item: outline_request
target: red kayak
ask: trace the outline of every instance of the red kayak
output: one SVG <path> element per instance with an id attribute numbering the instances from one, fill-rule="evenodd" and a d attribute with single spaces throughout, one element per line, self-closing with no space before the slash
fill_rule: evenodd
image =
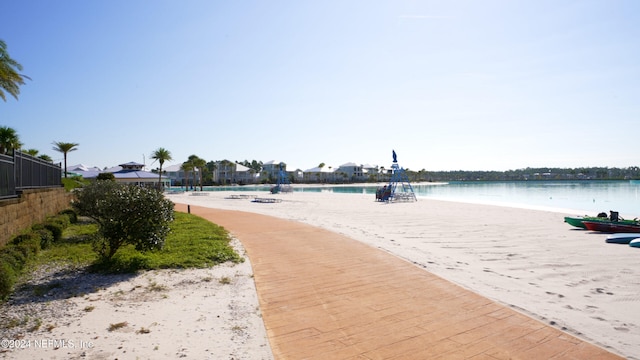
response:
<path id="1" fill-rule="evenodd" d="M 611 222 L 605 223 L 601 222 L 597 222 L 583 221 L 584 224 L 588 230 L 601 232 L 614 233 L 633 233 L 640 232 L 640 223 L 632 224 Z"/>

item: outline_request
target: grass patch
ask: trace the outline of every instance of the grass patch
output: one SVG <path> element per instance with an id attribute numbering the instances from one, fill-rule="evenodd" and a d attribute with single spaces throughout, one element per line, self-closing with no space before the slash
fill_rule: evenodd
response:
<path id="1" fill-rule="evenodd" d="M 30 328 L 28 331 L 30 332 L 34 332 L 38 330 L 42 325 L 42 320 L 39 318 L 38 317 L 35 321 L 35 322 Z"/>
<path id="2" fill-rule="evenodd" d="M 91 265 L 94 270 L 104 272 L 127 273 L 143 270 L 174 268 L 203 268 L 230 261 L 238 263 L 245 260 L 230 247 L 228 232 L 223 228 L 195 215 L 176 212 L 175 219 L 171 224 L 171 231 L 167 237 L 163 250 L 142 252 L 138 251 L 131 245 L 122 246 L 109 262 L 102 262 L 92 248 L 92 239 L 98 232 L 98 225 L 84 218 L 65 229 L 61 240 L 53 243 L 51 247 L 41 251 L 36 261 L 33 265 L 38 266 L 54 262 L 68 263 L 76 266 Z"/>
<path id="3" fill-rule="evenodd" d="M 119 322 L 121 323 L 112 324 L 108 327 L 108 331 L 111 332 L 127 326 L 129 324 L 126 322 Z"/>
<path id="4" fill-rule="evenodd" d="M 12 328 L 20 326 L 25 326 L 28 322 L 30 317 L 26 316 L 21 318 L 15 317 L 11 317 L 5 321 L 2 325 L 2 327 L 8 328 Z"/>
<path id="5" fill-rule="evenodd" d="M 71 177 L 66 177 L 61 179 L 62 183 L 63 187 L 64 185 L 65 190 L 70 191 L 77 188 L 81 187 L 84 185 L 89 183 L 89 180 L 83 179 L 82 176 L 73 176 Z"/>
<path id="6" fill-rule="evenodd" d="M 136 334 L 147 334 L 151 332 L 150 330 L 143 327 L 140 328 L 140 329 L 136 331 Z"/>
<path id="7" fill-rule="evenodd" d="M 139 252 L 131 245 L 121 247 L 111 260 L 105 264 L 97 264 L 97 267 L 110 272 L 134 272 L 138 270 L 144 270 L 174 268 L 203 268 L 230 261 L 238 263 L 245 260 L 229 246 L 229 236 L 227 231 L 223 228 L 204 219 L 194 215 L 177 212 L 171 226 L 171 231 L 167 237 L 163 249 L 155 251 Z"/>
<path id="8" fill-rule="evenodd" d="M 93 263 L 97 261 L 98 257 L 92 248 L 91 240 L 98 231 L 98 224 L 85 218 L 81 218 L 78 222 L 69 226 L 63 231 L 61 239 L 50 245 L 47 249 L 40 251 L 38 257 L 29 265 L 37 267 L 45 264 L 54 263 L 59 263 L 68 264 L 76 266 L 85 266 Z"/>
<path id="9" fill-rule="evenodd" d="M 157 291 L 155 292 L 165 291 L 169 289 L 164 285 L 159 284 L 154 281 L 155 282 L 149 282 L 151 283 L 147 286 L 147 290 L 150 291 Z"/>

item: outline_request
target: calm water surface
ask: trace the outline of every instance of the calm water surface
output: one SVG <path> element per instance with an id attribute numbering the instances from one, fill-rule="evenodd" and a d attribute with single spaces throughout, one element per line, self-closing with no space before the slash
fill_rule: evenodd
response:
<path id="1" fill-rule="evenodd" d="M 412 184 L 414 191 L 419 198 L 429 198 L 433 199 L 508 206 L 575 212 L 579 214 L 596 214 L 600 212 L 618 211 L 623 218 L 631 218 L 640 217 L 640 184 L 624 181 L 570 181 L 552 182 L 524 181 L 522 182 L 453 182 L 445 184 Z M 295 192 L 323 192 L 367 194 L 374 196 L 377 186 L 373 185 L 333 186 L 329 185 L 315 186 L 293 186 Z M 270 186 L 257 186 L 204 187 L 208 191 L 268 191 Z"/>

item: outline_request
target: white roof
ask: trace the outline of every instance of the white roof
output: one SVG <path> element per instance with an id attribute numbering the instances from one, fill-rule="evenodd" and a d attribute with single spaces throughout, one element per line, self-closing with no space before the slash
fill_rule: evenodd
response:
<path id="1" fill-rule="evenodd" d="M 357 164 L 352 162 L 348 162 L 348 163 L 343 164 L 338 167 L 349 167 L 360 166 Z"/>
<path id="2" fill-rule="evenodd" d="M 68 169 L 69 172 L 92 171 L 101 171 L 101 169 L 97 167 L 88 167 L 83 164 L 76 164 L 78 165 L 69 166 Z"/>
<path id="3" fill-rule="evenodd" d="M 319 167 L 315 167 L 304 171 L 306 173 L 331 173 L 335 171 L 335 169 L 330 169 L 326 167 L 321 168 Z"/>
<path id="4" fill-rule="evenodd" d="M 249 171 L 250 169 L 250 168 L 245 166 L 241 164 L 236 163 L 236 171 L 243 172 Z"/>
<path id="5" fill-rule="evenodd" d="M 182 164 L 174 164 L 176 165 L 172 165 L 164 167 L 163 168 L 162 170 L 168 172 L 177 172 L 181 170 L 181 168 Z"/>

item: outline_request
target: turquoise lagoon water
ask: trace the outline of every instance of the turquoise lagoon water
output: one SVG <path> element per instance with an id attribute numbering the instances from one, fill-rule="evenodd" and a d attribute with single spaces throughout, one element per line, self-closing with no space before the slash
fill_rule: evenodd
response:
<path id="1" fill-rule="evenodd" d="M 539 181 L 519 182 L 452 182 L 444 184 L 420 183 L 412 184 L 414 191 L 419 198 L 427 198 L 434 199 L 539 209 L 576 212 L 581 215 L 587 214 L 594 215 L 600 212 L 618 211 L 623 218 L 631 218 L 640 217 L 640 183 L 625 181 L 561 181 L 555 182 Z M 305 185 L 297 186 L 293 184 L 294 192 L 324 192 L 362 194 L 371 194 L 373 200 L 377 185 L 321 185 L 317 186 Z M 204 187 L 205 191 L 248 191 L 269 192 L 270 185 L 258 186 Z"/>

